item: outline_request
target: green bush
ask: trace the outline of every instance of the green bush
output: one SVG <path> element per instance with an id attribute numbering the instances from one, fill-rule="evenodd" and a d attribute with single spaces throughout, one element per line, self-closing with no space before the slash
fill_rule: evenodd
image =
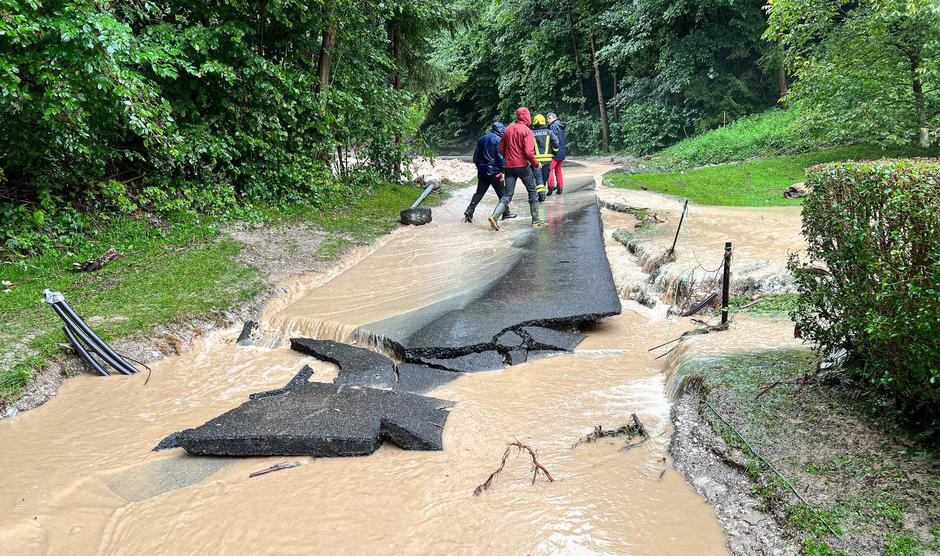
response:
<path id="1" fill-rule="evenodd" d="M 689 123 L 688 115 L 680 108 L 657 101 L 652 101 L 640 104 L 633 104 L 623 111 L 620 124 L 621 141 L 625 150 L 635 155 L 646 155 L 675 142 L 682 134 L 683 127 Z"/>
<path id="2" fill-rule="evenodd" d="M 727 125 L 681 141 L 661 151 L 658 155 L 668 161 L 697 166 L 743 160 L 756 157 L 767 157 L 804 152 L 818 147 L 804 128 L 800 111 L 795 108 L 788 110 L 773 109 L 739 119 Z"/>
<path id="3" fill-rule="evenodd" d="M 791 260 L 790 266 L 795 275 L 801 296 L 792 315 L 805 336 L 826 353 L 845 348 L 858 362 L 850 367 L 862 377 L 891 391 L 931 433 L 940 432 L 940 217 L 940 161 L 933 159 L 903 159 L 827 164 L 809 168 L 807 184 L 813 188 L 803 207 L 803 232 L 808 242 L 808 261 Z"/>

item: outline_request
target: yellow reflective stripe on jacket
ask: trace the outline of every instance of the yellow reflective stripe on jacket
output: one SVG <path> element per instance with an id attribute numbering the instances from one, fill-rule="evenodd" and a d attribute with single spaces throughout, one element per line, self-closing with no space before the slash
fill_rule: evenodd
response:
<path id="1" fill-rule="evenodd" d="M 538 139 L 535 140 L 535 155 L 537 160 L 541 162 L 549 162 L 553 159 L 553 155 L 551 152 L 551 135 L 547 133 L 544 137 L 545 141 L 544 148 L 544 152 L 540 151 L 540 147 Z"/>

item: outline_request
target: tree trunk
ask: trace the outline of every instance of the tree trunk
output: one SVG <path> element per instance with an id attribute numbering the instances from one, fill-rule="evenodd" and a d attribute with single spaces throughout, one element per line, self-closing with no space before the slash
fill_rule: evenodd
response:
<path id="1" fill-rule="evenodd" d="M 619 94 L 619 87 L 617 75 L 616 71 L 613 71 L 612 74 L 613 87 L 613 91 L 612 102 L 614 102 L 614 105 L 612 109 L 613 118 L 615 122 L 619 122 L 619 109 L 617 103 L 617 97 Z"/>
<path id="2" fill-rule="evenodd" d="M 261 0 L 260 3 L 259 17 L 258 38 L 259 50 L 260 56 L 264 57 L 264 39 L 266 20 L 266 8 L 267 0 Z"/>
<path id="3" fill-rule="evenodd" d="M 923 90 L 923 85 L 918 71 L 921 64 L 921 59 L 919 55 L 910 55 L 910 65 L 912 76 L 912 89 L 914 100 L 914 112 L 916 124 L 916 129 L 913 138 L 912 145 L 926 148 L 930 146 L 929 131 L 927 128 L 927 120 L 925 102 Z"/>
<path id="4" fill-rule="evenodd" d="M 401 89 L 401 41 L 397 23 L 395 22 L 389 22 L 387 31 L 390 41 L 390 52 L 394 65 L 393 74 L 391 80 L 391 88 L 396 91 Z M 400 182 L 402 173 L 402 161 L 397 158 L 397 152 L 393 161 L 392 160 L 391 176 L 394 182 Z M 396 133 L 392 140 L 394 145 L 399 146 L 402 141 L 402 137 L 400 133 Z"/>
<path id="5" fill-rule="evenodd" d="M 568 28 L 574 57 L 576 65 L 577 79 L 579 86 L 582 99 L 581 110 L 585 110 L 587 99 L 587 90 L 583 78 L 584 72 L 576 40 L 575 31 L 569 11 L 566 15 Z"/>
<path id="6" fill-rule="evenodd" d="M 605 152 L 609 151 L 610 135 L 606 104 L 604 97 L 600 68 L 597 58 L 595 40 L 593 34 L 590 34 L 589 37 L 594 74 L 602 129 L 602 138 L 603 148 Z"/>
<path id="7" fill-rule="evenodd" d="M 324 32 L 321 43 L 318 65 L 319 85 L 319 91 L 324 92 L 328 91 L 330 82 L 332 58 L 333 50 L 335 46 L 337 30 L 337 24 L 335 19 L 331 17 L 327 30 Z"/>
<path id="8" fill-rule="evenodd" d="M 787 95 L 789 90 L 788 85 L 787 77 L 785 69 L 782 64 L 778 71 L 777 75 L 777 79 L 779 94 L 779 98 L 782 99 Z"/>

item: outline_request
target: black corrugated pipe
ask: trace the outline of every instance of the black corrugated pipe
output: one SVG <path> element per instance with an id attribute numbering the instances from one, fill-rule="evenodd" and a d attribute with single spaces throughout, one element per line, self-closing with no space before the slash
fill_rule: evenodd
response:
<path id="1" fill-rule="evenodd" d="M 94 369 L 96 373 L 102 376 L 108 376 L 111 374 L 101 366 L 89 353 L 77 338 L 76 338 L 69 325 L 63 327 L 64 333 L 70 342 L 82 358 Z"/>
<path id="2" fill-rule="evenodd" d="M 126 370 L 126 368 L 120 364 L 124 360 L 117 356 L 102 350 L 86 333 L 87 325 L 83 328 L 78 326 L 67 314 L 62 306 L 56 303 L 51 304 L 53 309 L 79 339 L 87 345 L 89 349 L 97 354 L 109 365 L 121 373 L 128 375 L 133 373 Z"/>
<path id="3" fill-rule="evenodd" d="M 68 304 L 61 293 L 44 290 L 46 301 L 66 323 L 71 325 L 73 329 L 88 345 L 94 351 L 99 355 L 110 365 L 123 374 L 134 374 L 139 371 L 128 363 L 107 344 L 96 335 L 91 329 L 74 311 Z"/>

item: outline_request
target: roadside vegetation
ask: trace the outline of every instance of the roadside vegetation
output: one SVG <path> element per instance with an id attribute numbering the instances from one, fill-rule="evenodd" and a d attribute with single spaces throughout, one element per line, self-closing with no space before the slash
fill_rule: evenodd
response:
<path id="1" fill-rule="evenodd" d="M 805 119 L 798 108 L 784 109 L 774 108 L 763 112 L 743 117 L 723 126 L 683 140 L 656 153 L 657 160 L 668 167 L 694 167 L 801 153 L 821 149 L 819 140 L 811 136 L 806 128 Z"/>
<path id="2" fill-rule="evenodd" d="M 870 389 L 843 370 L 818 373 L 817 356 L 808 350 L 772 350 L 696 361 L 693 368 L 682 370 L 704 379 L 700 395 L 746 438 L 747 445 L 728 425 L 703 406 L 703 416 L 736 454 L 729 454 L 754 482 L 753 492 L 763 503 L 765 508 L 802 547 L 805 555 L 867 554 L 910 555 L 934 553 L 940 550 L 940 467 L 930 455 L 931 447 L 911 436 L 904 412 L 882 391 Z M 809 504 L 802 502 L 757 454 L 766 459 L 790 482 Z"/>
<path id="3" fill-rule="evenodd" d="M 876 146 L 848 146 L 830 148 L 802 154 L 761 158 L 738 163 L 731 163 L 694 169 L 635 174 L 614 172 L 607 175 L 610 185 L 631 189 L 642 189 L 688 199 L 693 203 L 724 206 L 784 206 L 801 204 L 801 199 L 784 198 L 784 191 L 793 184 L 805 181 L 807 168 L 820 163 L 835 161 L 876 159 L 884 157 L 918 153 L 919 151 L 901 148 L 884 148 Z"/>
<path id="4" fill-rule="evenodd" d="M 166 219 L 126 216 L 105 218 L 97 222 L 75 245 L 48 248 L 37 254 L 5 261 L 0 268 L 0 278 L 6 282 L 0 295 L 0 312 L 7 324 L 0 333 L 0 403 L 13 400 L 39 369 L 62 353 L 60 345 L 66 341 L 57 316 L 41 302 L 43 288 L 66 292 L 69 301 L 82 314 L 105 341 L 121 337 L 145 337 L 157 326 L 184 322 L 189 319 L 211 317 L 257 296 L 268 284 L 257 269 L 238 260 L 242 245 L 228 238 L 223 220 L 190 216 L 186 218 Z M 316 258 L 323 261 L 336 260 L 348 247 L 368 243 L 398 227 L 398 211 L 412 203 L 419 191 L 411 185 L 388 185 L 357 196 L 340 196 L 321 207 L 299 206 L 255 211 L 250 220 L 269 226 L 306 222 L 329 234 L 316 251 Z M 76 272 L 72 264 L 99 256 L 111 247 L 126 255 L 92 273 Z M 447 197 L 436 193 L 425 201 L 429 206 Z"/>

